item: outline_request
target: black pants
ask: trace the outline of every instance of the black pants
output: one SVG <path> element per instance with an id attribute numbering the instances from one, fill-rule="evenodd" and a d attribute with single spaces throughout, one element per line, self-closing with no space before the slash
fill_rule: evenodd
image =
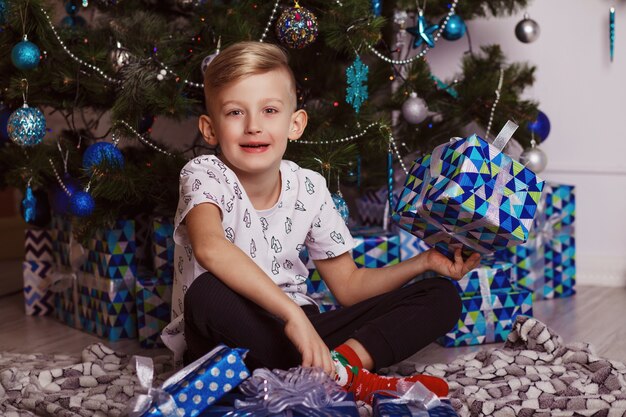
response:
<path id="1" fill-rule="evenodd" d="M 376 369 L 394 364 L 414 354 L 454 327 L 461 314 L 461 302 L 458 292 L 451 282 L 443 278 L 431 278 L 372 298 L 342 309 L 320 313 L 315 306 L 304 306 L 303 309 L 320 336 L 331 350 L 352 337 L 360 342 L 373 358 Z M 205 273 L 196 279 L 186 292 L 184 301 L 185 335 L 187 346 L 184 362 L 189 363 L 206 353 L 219 343 L 249 349 L 245 363 L 252 369 L 260 367 L 287 369 L 301 364 L 301 355 L 285 335 L 283 322 L 254 303 L 233 291 L 220 280 L 209 273 Z"/>

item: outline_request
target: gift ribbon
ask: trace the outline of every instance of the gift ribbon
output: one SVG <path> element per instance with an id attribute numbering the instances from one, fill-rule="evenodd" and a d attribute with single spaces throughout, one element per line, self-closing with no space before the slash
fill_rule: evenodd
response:
<path id="1" fill-rule="evenodd" d="M 431 409 L 441 406 L 441 402 L 438 397 L 418 381 L 409 384 L 407 389 L 400 381 L 396 387 L 397 391 L 376 391 L 375 394 L 390 394 L 394 398 L 378 398 L 377 403 L 381 405 L 386 404 L 392 404 L 405 405 L 411 413 L 411 417 L 428 417 Z"/>
<path id="2" fill-rule="evenodd" d="M 484 217 L 472 223 L 462 226 L 453 226 L 453 230 L 449 230 L 437 220 L 430 215 L 432 206 L 426 198 L 433 187 L 429 187 L 432 178 L 437 178 L 441 173 L 442 164 L 439 162 L 444 151 L 452 143 L 462 138 L 453 138 L 450 142 L 437 146 L 433 151 L 431 155 L 430 169 L 425 170 L 424 177 L 419 195 L 413 206 L 417 214 L 428 223 L 440 230 L 423 239 L 430 244 L 453 239 L 470 248 L 480 253 L 487 254 L 493 252 L 461 234 L 481 227 L 485 227 L 498 221 L 499 213 L 499 207 L 495 204 L 490 204 Z M 508 142 L 518 126 L 510 120 L 505 125 L 491 145 L 497 152 L 501 152 Z M 513 160 L 509 158 L 504 158 L 499 172 L 496 176 L 496 182 L 493 189 L 503 189 L 513 176 L 509 173 Z"/>
<path id="3" fill-rule="evenodd" d="M 246 397 L 245 401 L 235 400 L 235 409 L 224 415 L 233 417 L 256 416 L 260 417 L 281 415 L 290 416 L 296 413 L 304 416 L 315 417 L 339 417 L 345 415 L 344 411 L 335 407 L 354 407 L 354 402 L 345 400 L 347 395 L 322 369 L 297 367 L 288 371 L 278 370 L 271 371 L 264 368 L 256 369 L 252 377 L 241 384 L 240 390 Z"/>
<path id="4" fill-rule="evenodd" d="M 481 293 L 482 301 L 480 310 L 483 311 L 485 319 L 485 343 L 491 343 L 495 342 L 495 324 L 491 290 L 489 280 L 489 274 L 492 270 L 491 268 L 481 267 L 475 270 L 478 276 L 480 292 Z"/>
<path id="5" fill-rule="evenodd" d="M 154 376 L 154 366 L 151 358 L 139 356 L 134 356 L 133 361 L 141 388 L 145 392 L 135 396 L 125 411 L 128 417 L 140 417 L 154 406 L 162 413 L 164 417 L 178 417 L 177 410 L 177 405 L 174 399 L 170 393 L 165 390 L 169 387 L 178 384 L 190 374 L 196 372 L 207 360 L 221 352 L 229 349 L 224 345 L 220 345 L 215 348 L 166 380 L 163 384 L 161 388 L 152 388 Z"/>

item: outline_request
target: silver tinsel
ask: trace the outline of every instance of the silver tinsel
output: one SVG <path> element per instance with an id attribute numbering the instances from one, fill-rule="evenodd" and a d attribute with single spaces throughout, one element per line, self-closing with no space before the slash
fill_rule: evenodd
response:
<path id="1" fill-rule="evenodd" d="M 515 34 L 518 39 L 519 40 L 524 43 L 530 43 L 536 40 L 539 36 L 540 32 L 540 28 L 537 22 L 531 19 L 528 14 L 524 14 L 524 19 L 519 22 L 515 28 Z"/>
<path id="2" fill-rule="evenodd" d="M 429 112 L 427 106 L 425 102 L 422 98 L 418 97 L 416 93 L 412 92 L 407 100 L 403 103 L 402 108 L 402 114 L 404 118 L 408 123 L 413 124 L 418 124 L 425 120 L 428 116 Z"/>

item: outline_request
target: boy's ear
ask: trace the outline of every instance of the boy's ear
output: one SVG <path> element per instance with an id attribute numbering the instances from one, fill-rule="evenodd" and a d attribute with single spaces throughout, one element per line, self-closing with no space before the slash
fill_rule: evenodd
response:
<path id="1" fill-rule="evenodd" d="M 294 112 L 291 117 L 291 124 L 288 136 L 288 139 L 293 141 L 299 139 L 303 134 L 307 124 L 308 116 L 305 110 L 301 109 Z"/>
<path id="2" fill-rule="evenodd" d="M 204 114 L 199 117 L 199 122 L 198 126 L 201 133 L 205 142 L 212 146 L 218 146 L 218 141 L 213 127 L 213 123 L 209 116 Z"/>

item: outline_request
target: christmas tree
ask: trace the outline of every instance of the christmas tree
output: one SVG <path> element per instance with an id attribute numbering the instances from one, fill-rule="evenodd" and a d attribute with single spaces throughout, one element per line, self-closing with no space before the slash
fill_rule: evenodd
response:
<path id="1" fill-rule="evenodd" d="M 465 54 L 461 72 L 451 80 L 440 80 L 431 74 L 427 59 L 428 51 L 465 36 L 465 21 L 478 17 L 498 16 L 516 12 L 527 6 L 528 0 L 432 0 L 428 1 L 352 0 L 253 1 L 243 0 L 72 0 L 68 1 L 0 0 L 2 95 L 1 119 L 9 127 L 0 154 L 1 184 L 34 190 L 34 197 L 41 206 L 49 195 L 54 211 L 71 213 L 79 233 L 84 237 L 116 218 L 144 213 L 173 214 L 178 198 L 178 173 L 188 158 L 210 151 L 195 132 L 179 132 L 193 143 L 186 149 L 175 149 L 174 138 L 163 137 L 152 125 L 155 118 L 182 121 L 198 117 L 204 110 L 202 69 L 221 48 L 243 39 L 275 43 L 288 49 L 297 82 L 299 105 L 311 114 L 305 137 L 289 146 L 286 157 L 325 175 L 333 192 L 339 187 L 363 190 L 383 187 L 391 173 L 386 164 L 391 154 L 394 170 L 406 170 L 405 155 L 425 152 L 459 134 L 472 122 L 492 134 L 510 118 L 523 125 L 537 118 L 537 103 L 522 99 L 522 92 L 534 82 L 534 68 L 528 64 L 508 62 L 496 44 Z M 66 125 L 49 133 L 45 142 L 45 114 L 60 114 Z M 530 142 L 530 132 L 520 128 L 515 138 L 527 147 Z M 36 215 L 24 213 L 36 224 Z M 34 204 L 27 197 L 25 207 Z"/>

